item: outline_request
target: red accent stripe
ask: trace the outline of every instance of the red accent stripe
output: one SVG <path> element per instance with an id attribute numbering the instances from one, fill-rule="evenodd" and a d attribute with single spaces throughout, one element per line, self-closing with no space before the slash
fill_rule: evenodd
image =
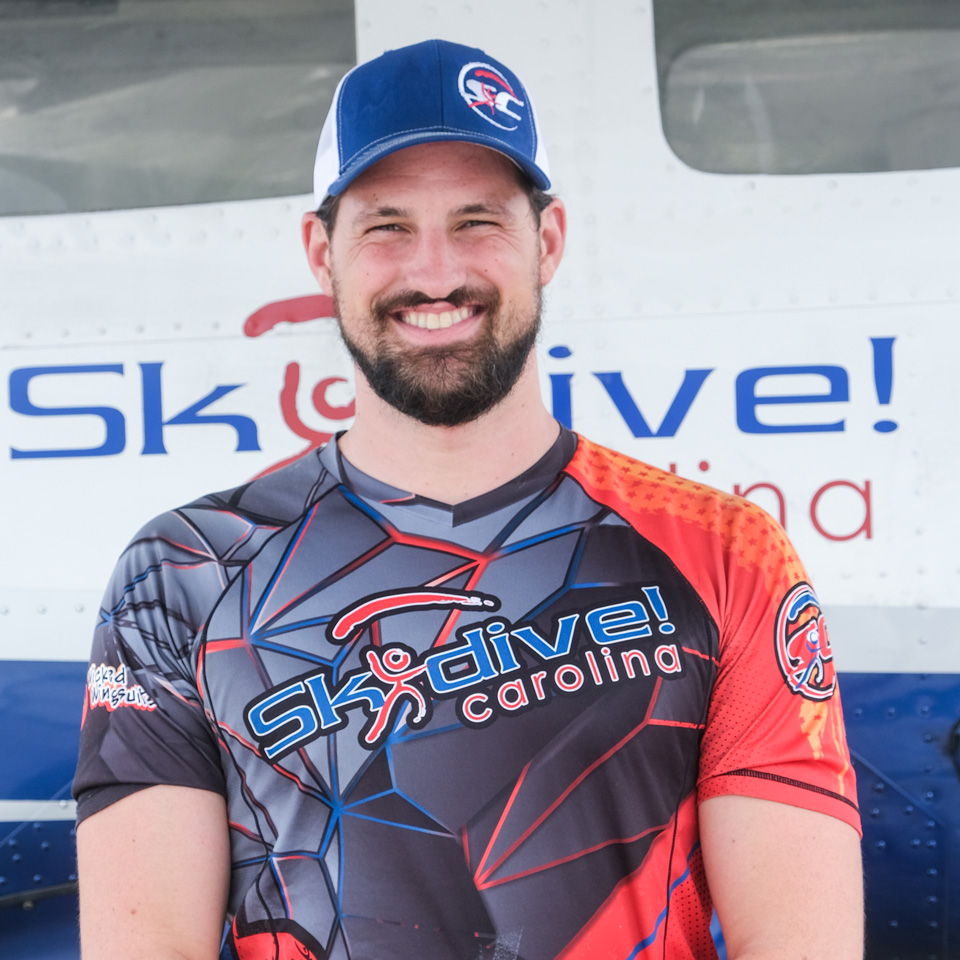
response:
<path id="1" fill-rule="evenodd" d="M 340 641 L 347 639 L 354 631 L 371 620 L 399 611 L 439 605 L 451 605 L 466 608 L 484 607 L 483 599 L 465 594 L 452 594 L 429 591 L 411 591 L 374 598 L 361 604 L 342 616 L 334 625 L 331 632 L 333 639 Z"/>
<path id="2" fill-rule="evenodd" d="M 578 851 L 567 856 L 499 879 L 484 882 L 478 889 L 488 889 L 501 884 L 519 879 L 558 866 L 612 845 L 625 845 L 635 842 L 652 833 L 662 831 L 669 824 L 663 824 L 651 827 L 632 837 L 609 839 L 584 850 Z"/>
<path id="3" fill-rule="evenodd" d="M 456 610 L 451 613 L 439 634 L 434 646 L 439 647 L 444 645 L 453 633 L 460 615 L 460 611 Z M 466 590 L 475 590 L 482 576 L 490 562 L 491 558 L 481 558 L 477 563 L 473 573 L 468 579 L 466 586 Z"/>
<path id="4" fill-rule="evenodd" d="M 686 653 L 710 662 L 719 667 L 719 660 L 701 651 L 683 646 L 681 649 Z"/>
<path id="5" fill-rule="evenodd" d="M 529 761 L 522 770 L 493 832 L 488 842 L 475 874 L 475 881 L 478 887 L 482 887 L 484 880 L 482 873 L 486 860 L 492 849 L 499 835 L 500 831 L 513 804 L 529 769 Z"/>
<path id="6" fill-rule="evenodd" d="M 205 649 L 210 652 L 218 652 L 248 646 L 248 641 L 243 638 L 227 639 L 208 641 L 205 645 Z"/>
<path id="7" fill-rule="evenodd" d="M 260 616 L 257 623 L 251 624 L 251 629 L 254 633 L 258 630 L 260 618 L 269 617 L 267 613 L 267 605 L 271 597 L 281 582 L 288 567 L 292 561 L 316 516 L 316 505 L 311 510 L 307 520 L 302 526 L 296 539 L 290 548 L 282 568 L 278 571 L 268 593 L 262 600 L 260 607 Z"/>
<path id="8" fill-rule="evenodd" d="M 515 96 L 515 92 L 506 80 L 506 79 L 498 74 L 491 71 L 480 69 L 475 70 L 477 76 L 481 76 L 496 80 L 498 82 L 503 84 L 503 85 L 511 95 Z"/>
<path id="9" fill-rule="evenodd" d="M 662 726 L 683 728 L 690 729 L 705 729 L 705 725 L 698 723 L 675 721 L 660 719 L 651 719 L 648 725 L 655 726 Z"/>
<path id="10" fill-rule="evenodd" d="M 486 872 L 481 879 L 485 883 L 490 876 L 560 805 L 586 778 L 629 742 L 650 722 L 652 712 L 657 702 L 663 679 L 658 677 L 645 718 L 604 754 L 583 770 L 538 818 L 514 842 Z"/>

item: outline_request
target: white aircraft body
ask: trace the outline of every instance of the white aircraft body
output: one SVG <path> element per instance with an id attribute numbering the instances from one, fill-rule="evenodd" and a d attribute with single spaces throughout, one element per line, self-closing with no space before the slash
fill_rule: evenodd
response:
<path id="1" fill-rule="evenodd" d="M 72 779 L 89 646 L 108 572 L 128 540 L 149 516 L 272 469 L 350 425 L 353 370 L 299 247 L 299 218 L 309 206 L 313 146 L 337 80 L 356 60 L 435 35 L 481 47 L 519 70 L 536 100 L 555 185 L 570 214 L 568 255 L 547 294 L 540 350 L 544 394 L 556 417 L 599 442 L 758 503 L 781 522 L 800 551 L 827 614 L 863 811 L 869 958 L 960 957 L 960 674 L 958 514 L 960 455 L 960 8 L 930 0 L 800 2 L 656 0 L 488 0 L 484 3 L 282 0 L 260 5 L 236 0 L 19 0 L 0 5 L 0 512 L 0 719 L 5 736 L 0 774 L 0 955 L 8 960 L 75 960 L 76 946 Z M 817 857 L 805 837 L 783 837 L 784 857 Z"/>

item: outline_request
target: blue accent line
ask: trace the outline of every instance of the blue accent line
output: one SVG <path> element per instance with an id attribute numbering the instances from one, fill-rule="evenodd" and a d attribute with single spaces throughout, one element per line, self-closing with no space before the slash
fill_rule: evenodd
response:
<path id="1" fill-rule="evenodd" d="M 797 597 L 791 606 L 788 613 L 788 620 L 791 621 L 795 620 L 803 608 L 810 602 L 817 603 L 816 597 L 811 590 L 805 590 Z"/>
<path id="2" fill-rule="evenodd" d="M 558 477 L 542 490 L 521 510 L 512 516 L 491 543 L 491 547 L 500 547 L 504 542 L 520 525 L 554 494 L 561 484 L 565 475 L 561 473 Z"/>
<path id="3" fill-rule="evenodd" d="M 352 812 L 353 809 L 373 800 L 379 799 L 388 796 L 397 794 L 395 787 L 381 792 L 347 804 L 345 804 L 343 808 L 345 812 Z"/>
<path id="4" fill-rule="evenodd" d="M 331 618 L 327 616 L 296 621 L 279 627 L 267 628 L 255 631 L 251 634 L 255 638 L 266 638 L 280 635 L 301 629 L 319 626 L 323 625 L 329 622 Z"/>
<path id="5" fill-rule="evenodd" d="M 342 803 L 350 796 L 362 777 L 366 774 L 374 760 L 379 756 L 381 751 L 379 749 L 371 752 L 367 758 L 358 768 L 350 779 L 343 788 L 340 797 Z M 330 736 L 331 744 L 331 749 L 329 750 L 331 769 L 336 768 L 336 750 L 333 744 L 336 740 L 335 736 Z M 388 790 L 377 797 L 392 791 Z"/>
<path id="6" fill-rule="evenodd" d="M 241 624 L 241 636 L 249 636 L 250 620 L 247 615 L 248 605 L 251 568 L 250 564 L 246 564 L 243 568 L 239 575 L 240 597 L 239 607 Z"/>
<path id="7" fill-rule="evenodd" d="M 340 823 L 339 811 L 332 811 L 320 842 L 320 849 L 325 851 L 329 849 L 329 846 L 332 841 L 333 834 L 338 831 Z"/>
<path id="8" fill-rule="evenodd" d="M 389 741 L 383 748 L 387 761 L 391 782 L 396 785 L 396 773 L 394 763 L 393 753 Z M 393 787 L 398 795 L 413 807 L 431 819 L 435 819 L 431 813 L 404 793 L 397 787 Z"/>
<path id="9" fill-rule="evenodd" d="M 567 574 L 561 586 L 551 594 L 544 598 L 542 602 L 528 612 L 525 619 L 533 619 L 550 606 L 561 597 L 574 589 L 578 589 L 581 585 L 573 583 L 585 548 L 585 537 L 581 536 L 578 541 L 571 556 Z M 586 584 L 582 586 L 590 586 Z"/>
<path id="10" fill-rule="evenodd" d="M 333 676 L 334 681 L 338 682 L 340 678 L 339 669 L 347 658 L 351 653 L 356 645 L 356 641 L 344 643 L 338 651 L 332 662 Z"/>
<path id="11" fill-rule="evenodd" d="M 420 812 L 428 818 L 435 821 L 436 817 L 426 808 L 412 799 L 397 787 L 395 790 L 396 795 L 401 798 L 412 807 Z M 453 835 L 447 832 L 440 835 L 447 836 Z"/>
<path id="12" fill-rule="evenodd" d="M 401 829 L 424 834 L 437 836 L 449 839 L 453 839 L 453 834 L 445 831 L 430 830 L 426 828 L 413 826 L 379 818 L 352 812 L 345 812 L 345 816 L 349 816 L 355 818 L 377 823 Z"/>
<path id="13" fill-rule="evenodd" d="M 584 528 L 584 523 L 576 523 L 548 531 L 500 548 L 497 552 L 499 556 L 505 556 L 550 540 L 556 539 L 569 533 L 580 531 Z"/>
<path id="14" fill-rule="evenodd" d="M 354 506 L 359 510 L 377 522 L 377 525 L 384 529 L 385 534 L 393 527 L 386 518 L 386 517 L 375 510 L 365 501 L 360 498 L 344 485 L 340 484 L 339 489 L 344 497 Z"/>
<path id="15" fill-rule="evenodd" d="M 646 938 L 638 943 L 631 953 L 627 956 L 626 960 L 634 960 L 642 951 L 655 942 L 662 924 L 665 920 L 669 909 L 669 902 L 675 889 L 689 877 L 689 862 L 700 846 L 699 840 L 697 841 L 686 858 L 687 868 L 684 872 L 670 887 L 668 893 L 668 903 L 656 920 L 653 932 Z"/>
<path id="16" fill-rule="evenodd" d="M 819 656 L 818 656 L 808 664 L 798 683 L 801 685 L 805 684 L 808 680 L 814 668 L 820 660 Z"/>
<path id="17" fill-rule="evenodd" d="M 462 729 L 463 725 L 459 723 L 455 723 L 446 726 L 406 732 L 400 731 L 391 735 L 389 739 L 389 743 L 405 743 L 426 737 L 438 735 L 457 730 Z"/>
<path id="18" fill-rule="evenodd" d="M 343 905 L 343 891 L 345 886 L 344 879 L 345 874 L 344 851 L 342 825 L 338 820 L 338 862 L 339 868 L 337 890 L 336 908 L 338 916 L 342 915 Z"/>
<path id="19" fill-rule="evenodd" d="M 127 601 L 127 595 L 133 591 L 135 587 L 144 581 L 152 574 L 162 570 L 163 566 L 175 562 L 171 560 L 164 560 L 156 564 L 152 564 L 146 568 L 125 586 L 122 591 L 122 597 L 115 607 L 105 613 L 102 609 L 100 613 L 101 619 L 96 628 L 105 624 L 113 622 L 113 618 L 123 609 Z M 179 562 L 176 566 L 201 566 L 212 561 L 205 559 L 188 564 Z"/>
<path id="20" fill-rule="evenodd" d="M 260 594 L 260 598 L 255 608 L 252 612 L 251 622 L 256 622 L 260 615 L 275 585 L 280 578 L 281 572 L 290 556 L 295 552 L 296 546 L 305 527 L 312 521 L 318 506 L 314 504 L 305 514 L 295 529 L 281 557 L 275 567 L 270 579 Z"/>
<path id="21" fill-rule="evenodd" d="M 592 581 L 590 582 L 582 582 L 569 585 L 568 590 L 571 591 L 579 589 L 602 588 L 621 586 L 622 584 L 615 582 Z"/>
<path id="22" fill-rule="evenodd" d="M 287 899 L 284 886 L 279 874 L 278 870 L 274 862 L 273 855 L 268 860 L 272 874 L 277 884 L 278 891 L 283 901 L 286 917 L 290 919 L 290 905 Z"/>
<path id="23" fill-rule="evenodd" d="M 257 636 L 250 641 L 251 646 L 257 649 L 262 649 L 285 654 L 304 661 L 314 663 L 333 668 L 334 663 L 328 659 L 310 654 L 302 650 L 289 647 L 285 645 L 269 642 Z M 291 632 L 288 630 L 274 631 L 273 635 Z"/>

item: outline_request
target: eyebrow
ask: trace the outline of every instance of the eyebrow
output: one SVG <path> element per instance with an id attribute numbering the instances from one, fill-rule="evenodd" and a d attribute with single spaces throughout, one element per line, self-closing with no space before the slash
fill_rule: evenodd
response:
<path id="1" fill-rule="evenodd" d="M 492 214 L 499 216 L 511 216 L 509 209 L 506 205 L 498 203 L 476 203 L 466 205 L 459 208 L 456 212 L 459 215 Z"/>
<path id="2" fill-rule="evenodd" d="M 362 211 L 359 218 L 364 221 L 377 219 L 392 218 L 396 217 L 401 218 L 407 216 L 407 212 L 401 208 L 386 206 L 383 206 L 363 211 Z"/>

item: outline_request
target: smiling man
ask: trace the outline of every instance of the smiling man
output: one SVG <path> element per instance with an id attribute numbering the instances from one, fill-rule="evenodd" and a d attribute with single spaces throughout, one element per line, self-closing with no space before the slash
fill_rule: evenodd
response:
<path id="1" fill-rule="evenodd" d="M 564 204 L 546 194 L 550 178 L 528 91 L 510 70 L 479 49 L 431 41 L 385 54 L 344 77 L 321 135 L 315 174 L 318 211 L 304 216 L 303 236 L 310 267 L 336 305 L 343 339 L 357 365 L 355 424 L 335 442 L 276 473 L 166 514 L 145 526 L 118 563 L 95 638 L 77 779 L 83 951 L 86 959 L 165 958 L 252 960 L 430 960 L 714 957 L 710 923 L 715 905 L 731 958 L 856 958 L 862 953 L 859 822 L 829 639 L 816 595 L 783 532 L 758 507 L 605 450 L 559 426 L 541 401 L 534 350 L 542 297 L 562 258 L 566 228 Z"/>

